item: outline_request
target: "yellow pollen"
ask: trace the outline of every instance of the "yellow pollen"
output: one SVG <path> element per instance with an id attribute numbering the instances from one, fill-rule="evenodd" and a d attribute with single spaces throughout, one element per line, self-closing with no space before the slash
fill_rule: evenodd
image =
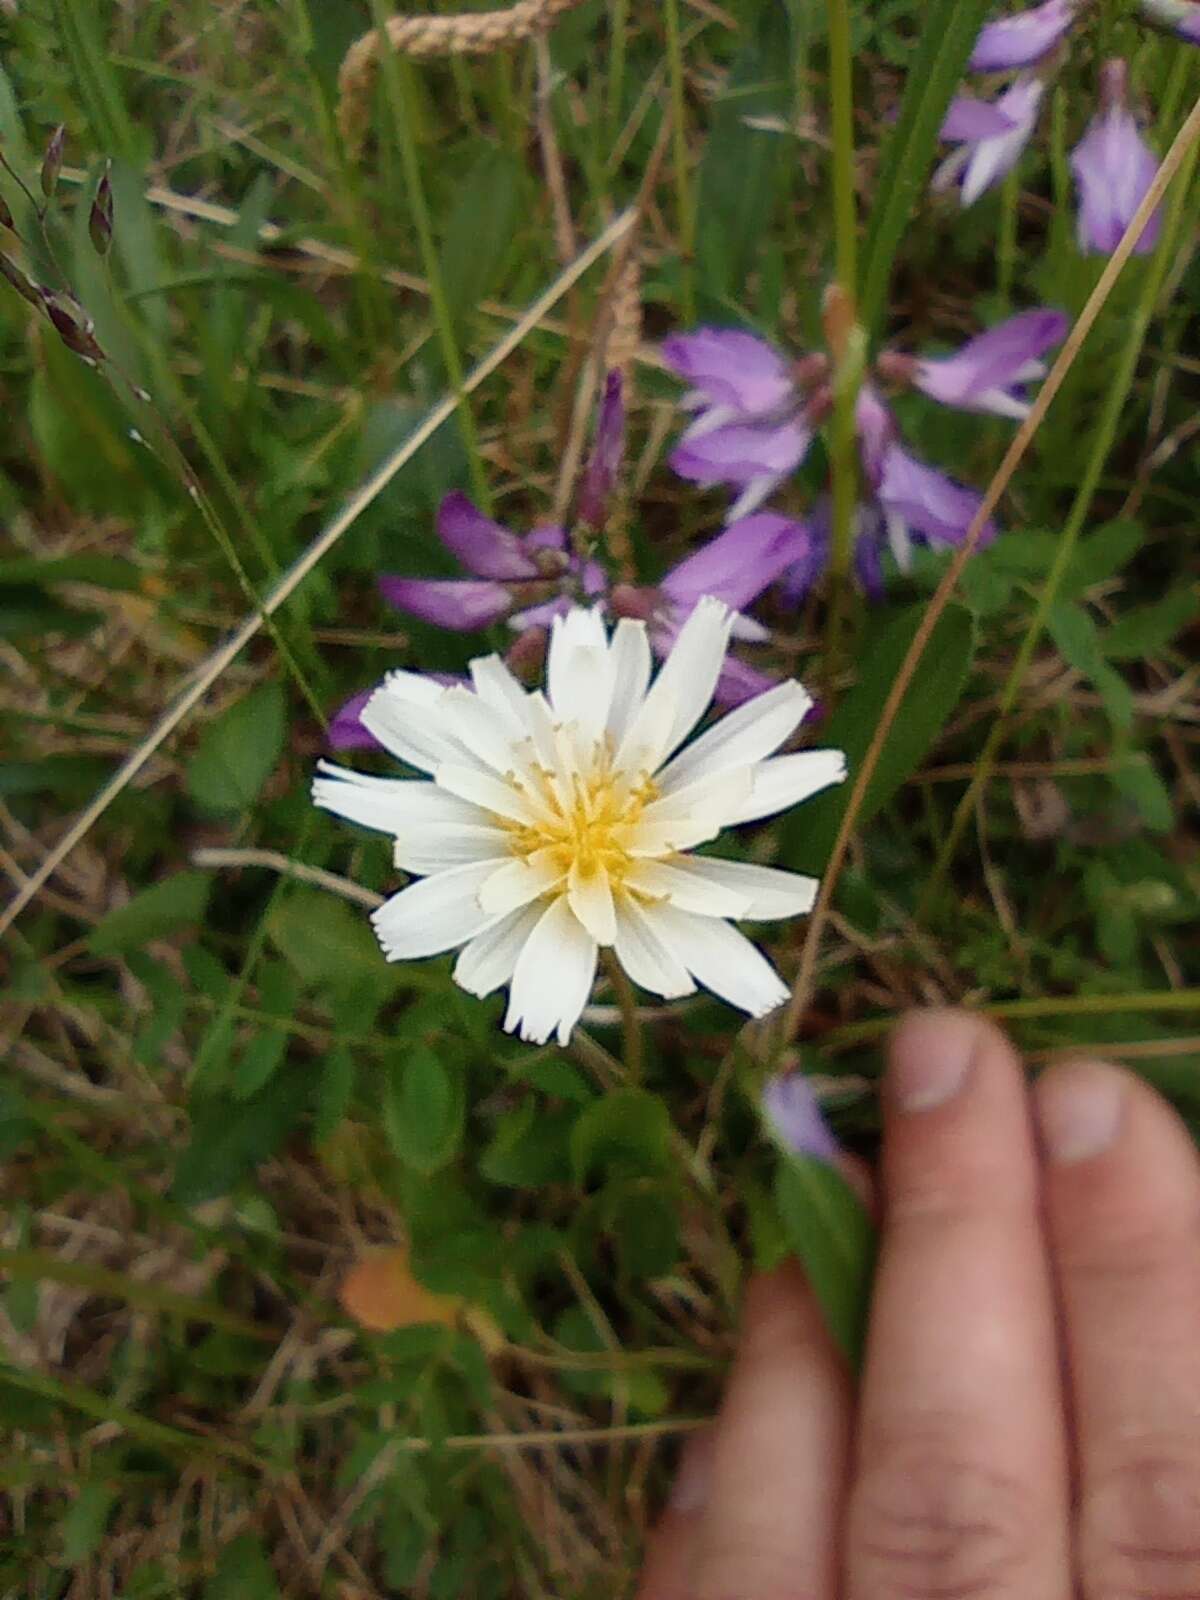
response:
<path id="1" fill-rule="evenodd" d="M 544 819 L 533 825 L 510 824 L 510 847 L 515 857 L 526 858 L 549 849 L 554 867 L 565 875 L 575 864 L 586 877 L 603 868 L 614 888 L 619 885 L 632 862 L 628 850 L 634 830 L 647 806 L 657 798 L 660 791 L 647 774 L 632 786 L 626 776 L 613 773 L 607 762 L 599 762 L 592 771 L 575 777 L 569 795 L 564 795 L 549 773 L 540 773 L 538 798 L 545 812 Z"/>

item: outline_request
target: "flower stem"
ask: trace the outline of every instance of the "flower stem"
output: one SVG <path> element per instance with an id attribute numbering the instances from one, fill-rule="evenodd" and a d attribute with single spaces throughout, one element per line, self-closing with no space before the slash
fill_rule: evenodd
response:
<path id="1" fill-rule="evenodd" d="M 1147 264 L 1137 303 L 1128 321 L 1114 378 L 1110 385 L 1076 494 L 1057 545 L 1055 557 L 999 698 L 999 705 L 971 779 L 956 808 L 949 829 L 928 876 L 915 916 L 919 926 L 927 919 L 982 792 L 991 777 L 998 751 L 1008 731 L 1008 720 L 1072 558 L 1132 390 L 1140 357 L 1168 266 L 1174 258 L 1175 245 L 1200 146 L 1195 146 L 1189 153 L 1171 201 L 1166 225 L 1155 256 Z"/>
<path id="2" fill-rule="evenodd" d="M 826 334 L 834 364 L 834 409 L 829 438 L 832 487 L 832 523 L 829 607 L 827 625 L 826 679 L 830 694 L 839 674 L 847 626 L 858 487 L 855 448 L 855 411 L 865 358 L 865 339 L 857 320 L 857 222 L 854 165 L 853 95 L 849 0 L 827 0 L 830 62 L 830 116 L 832 147 L 832 203 L 834 216 L 836 281 L 826 298 Z"/>
<path id="3" fill-rule="evenodd" d="M 630 1083 L 639 1083 L 643 1077 L 644 1059 L 644 1043 L 641 1023 L 638 1017 L 636 996 L 631 982 L 615 956 L 608 952 L 605 956 L 605 963 L 622 1019 L 625 1070 Z"/>
<path id="4" fill-rule="evenodd" d="M 1018 210 L 1020 189 L 1019 176 L 1015 168 L 1004 180 L 1001 191 L 1000 229 L 997 244 L 997 292 L 999 301 L 1006 312 L 1010 308 L 1017 255 Z"/>
<path id="5" fill-rule="evenodd" d="M 490 496 L 473 415 L 463 389 L 464 372 L 422 178 L 413 108 L 414 100 L 411 71 L 387 42 L 382 63 L 387 98 L 403 167 L 408 200 L 417 235 L 448 382 L 457 396 L 459 421 L 470 465 L 473 492 L 482 509 L 491 512 Z M 383 0 L 371 0 L 375 24 L 384 40 L 388 41 Z"/>
<path id="6" fill-rule="evenodd" d="M 677 214 L 681 263 L 681 307 L 685 325 L 692 325 L 696 317 L 695 274 L 695 217 L 686 138 L 683 67 L 679 10 L 679 0 L 666 0 L 664 7 L 670 89 Z"/>

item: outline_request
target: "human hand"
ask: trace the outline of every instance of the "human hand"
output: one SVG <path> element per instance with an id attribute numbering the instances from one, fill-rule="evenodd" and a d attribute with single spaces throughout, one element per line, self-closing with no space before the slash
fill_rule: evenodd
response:
<path id="1" fill-rule="evenodd" d="M 911 1015 L 893 1037 L 885 1086 L 881 1248 L 861 1391 L 856 1396 L 797 1267 L 790 1265 L 750 1284 L 740 1347 L 717 1424 L 692 1440 L 645 1570 L 638 1600 L 1193 1600 L 1200 1596 L 1200 1162 L 1181 1120 L 1147 1085 L 1115 1067 L 1079 1062 L 1052 1068 L 1030 1093 L 1011 1045 L 992 1026 L 959 1012 Z"/>

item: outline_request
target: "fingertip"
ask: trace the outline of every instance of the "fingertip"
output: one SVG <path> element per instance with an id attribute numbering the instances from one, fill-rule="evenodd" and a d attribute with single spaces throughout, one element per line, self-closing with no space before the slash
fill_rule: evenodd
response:
<path id="1" fill-rule="evenodd" d="M 966 1085 L 980 1057 L 998 1058 L 1015 1066 L 1015 1058 L 1006 1036 L 989 1020 L 964 1010 L 949 1008 L 933 1008 L 909 1013 L 901 1020 L 890 1038 L 885 1086 L 891 1107 L 905 1113 L 934 1111 L 951 1101 Z"/>

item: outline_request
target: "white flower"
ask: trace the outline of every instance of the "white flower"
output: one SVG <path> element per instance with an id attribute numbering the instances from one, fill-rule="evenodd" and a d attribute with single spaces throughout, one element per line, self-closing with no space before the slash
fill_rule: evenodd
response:
<path id="1" fill-rule="evenodd" d="M 810 709 L 811 699 L 799 683 L 787 681 L 741 706 L 681 749 L 709 706 L 728 643 L 733 612 L 707 596 L 692 613 L 652 685 L 650 648 L 644 623 L 622 619 L 609 639 L 598 611 L 575 610 L 555 620 L 547 660 L 547 692 L 527 693 L 495 654 L 472 661 L 470 689 L 402 671 L 391 673 L 361 713 L 364 726 L 398 758 L 431 775 L 428 781 L 372 777 L 322 763 L 312 791 L 316 804 L 395 838 L 395 866 L 421 877 L 380 906 L 371 919 L 388 960 L 420 958 L 460 948 L 453 978 L 478 997 L 509 985 L 506 1028 L 540 1044 L 554 1032 L 565 1045 L 590 995 L 600 947 L 610 948 L 633 981 L 663 998 L 691 994 L 698 983 L 755 1017 L 786 1000 L 787 990 L 769 962 L 726 919 L 771 920 L 809 911 L 818 881 L 772 868 L 684 854 L 731 826 L 773 814 L 845 778 L 844 754 L 821 749 L 774 756 Z"/>

